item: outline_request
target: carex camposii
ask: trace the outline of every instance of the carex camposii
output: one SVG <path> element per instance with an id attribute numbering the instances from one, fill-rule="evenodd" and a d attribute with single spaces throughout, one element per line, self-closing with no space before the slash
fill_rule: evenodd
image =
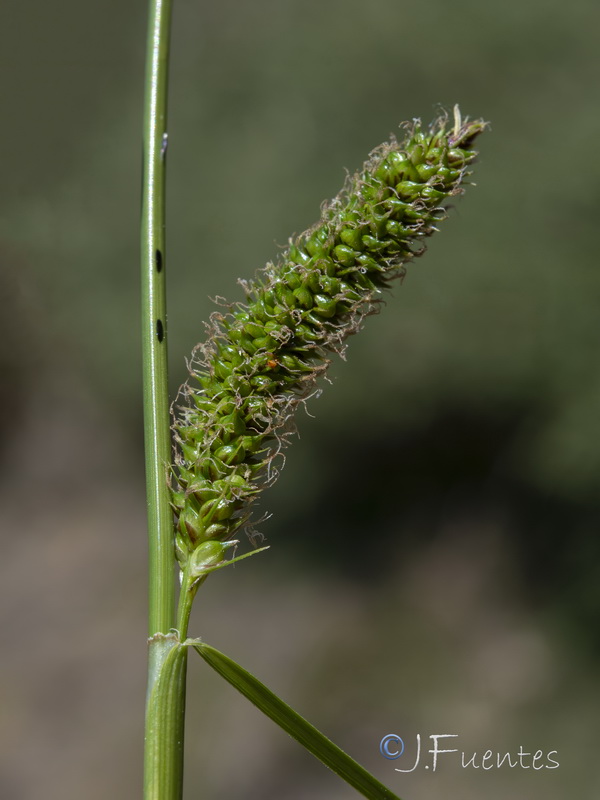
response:
<path id="1" fill-rule="evenodd" d="M 250 525 L 251 506 L 258 493 L 277 478 L 276 461 L 292 432 L 294 411 L 317 390 L 317 380 L 326 371 L 331 353 L 342 353 L 348 336 L 359 330 L 365 317 L 377 311 L 382 292 L 392 280 L 403 276 L 409 263 L 424 252 L 424 241 L 446 215 L 448 199 L 460 194 L 476 155 L 473 145 L 486 123 L 462 119 L 456 107 L 453 122 L 444 114 L 425 130 L 417 120 L 403 125 L 404 138 L 393 138 L 374 150 L 358 173 L 348 177 L 339 195 L 323 206 L 320 221 L 292 241 L 277 262 L 268 264 L 253 281 L 242 282 L 247 300 L 212 314 L 207 340 L 195 348 L 190 364 L 190 378 L 179 392 L 174 421 L 175 456 L 171 470 L 172 502 L 177 521 L 176 552 L 182 570 L 193 553 L 198 565 L 219 563 L 227 543 L 240 528 Z"/>

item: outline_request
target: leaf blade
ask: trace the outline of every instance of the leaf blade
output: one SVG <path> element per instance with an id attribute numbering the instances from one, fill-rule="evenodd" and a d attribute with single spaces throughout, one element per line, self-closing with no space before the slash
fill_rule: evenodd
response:
<path id="1" fill-rule="evenodd" d="M 253 675 L 227 656 L 206 643 L 195 640 L 187 641 L 209 665 L 261 711 L 335 773 L 369 800 L 400 800 L 397 796 L 311 724 L 269 689 Z"/>

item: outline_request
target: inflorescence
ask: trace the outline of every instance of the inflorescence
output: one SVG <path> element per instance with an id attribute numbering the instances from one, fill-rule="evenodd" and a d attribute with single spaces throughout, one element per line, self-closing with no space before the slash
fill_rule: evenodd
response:
<path id="1" fill-rule="evenodd" d="M 417 120 L 406 127 L 406 138 L 399 142 L 394 138 L 373 151 L 359 172 L 348 178 L 340 194 L 323 208 L 320 222 L 293 240 L 277 263 L 268 265 L 253 282 L 243 283 L 248 302 L 231 306 L 228 313 L 213 313 L 207 341 L 196 348 L 190 365 L 190 378 L 181 390 L 174 424 L 175 444 L 172 501 L 177 520 L 177 556 L 182 568 L 201 543 L 226 541 L 249 521 L 251 505 L 258 493 L 277 477 L 275 462 L 293 428 L 292 418 L 297 407 L 317 390 L 316 381 L 328 367 L 330 353 L 343 353 L 345 339 L 359 329 L 364 318 L 378 309 L 381 291 L 395 278 L 404 276 L 407 264 L 425 250 L 423 240 L 436 230 L 436 224 L 446 216 L 446 201 L 460 193 L 476 154 L 471 145 L 486 125 L 480 121 L 462 121 L 457 111 L 453 127 L 444 116 L 425 131 Z"/>

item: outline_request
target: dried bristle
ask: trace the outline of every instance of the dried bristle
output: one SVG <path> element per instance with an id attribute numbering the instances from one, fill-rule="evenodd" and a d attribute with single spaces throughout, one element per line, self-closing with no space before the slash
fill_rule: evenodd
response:
<path id="1" fill-rule="evenodd" d="M 292 418 L 297 406 L 315 392 L 317 378 L 328 368 L 328 353 L 342 353 L 345 339 L 359 329 L 365 316 L 377 311 L 381 291 L 393 278 L 404 275 L 407 262 L 425 251 L 423 241 L 445 215 L 445 201 L 463 192 L 461 186 L 476 155 L 471 145 L 486 124 L 459 119 L 452 130 L 445 116 L 424 131 L 418 121 L 405 126 L 406 138 L 400 142 L 393 139 L 374 150 L 360 171 L 348 178 L 342 192 L 322 209 L 321 221 L 294 240 L 276 264 L 269 264 L 253 282 L 243 283 L 248 303 L 230 306 L 227 314 L 213 313 L 207 341 L 195 349 L 190 366 L 191 377 L 181 390 L 174 423 L 175 447 L 173 506 L 177 519 L 177 556 L 183 565 L 190 551 L 206 540 L 228 540 L 249 518 L 250 507 L 258 492 L 274 481 L 277 474 L 274 464 L 293 428 Z"/>

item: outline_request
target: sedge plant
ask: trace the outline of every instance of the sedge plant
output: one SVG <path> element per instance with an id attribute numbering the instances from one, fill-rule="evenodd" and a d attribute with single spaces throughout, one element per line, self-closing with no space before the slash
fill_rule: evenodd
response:
<path id="1" fill-rule="evenodd" d="M 426 129 L 417 121 L 402 126 L 402 134 L 375 149 L 358 172 L 348 178 L 339 195 L 322 207 L 320 221 L 292 241 L 281 257 L 244 285 L 246 301 L 232 304 L 212 314 L 207 338 L 193 352 L 188 382 L 181 389 L 170 418 L 167 378 L 164 212 L 167 80 L 170 0 L 151 0 L 146 85 L 142 234 L 144 396 L 150 560 L 149 657 L 144 780 L 145 800 L 177 800 L 182 797 L 186 667 L 190 647 L 255 705 L 365 797 L 392 800 L 395 795 L 237 663 L 203 641 L 188 638 L 188 625 L 194 596 L 210 574 L 266 548 L 259 548 L 230 558 L 241 530 L 251 531 L 251 508 L 258 495 L 277 478 L 277 459 L 294 429 L 294 412 L 313 395 L 332 355 L 343 353 L 346 339 L 360 329 L 366 317 L 379 309 L 382 293 L 392 281 L 404 276 L 408 264 L 424 252 L 424 241 L 444 218 L 448 200 L 460 194 L 476 155 L 473 145 L 485 123 L 461 118 L 457 107 L 452 120 L 444 114 Z M 181 578 L 176 609 L 173 574 L 176 563 Z"/>

